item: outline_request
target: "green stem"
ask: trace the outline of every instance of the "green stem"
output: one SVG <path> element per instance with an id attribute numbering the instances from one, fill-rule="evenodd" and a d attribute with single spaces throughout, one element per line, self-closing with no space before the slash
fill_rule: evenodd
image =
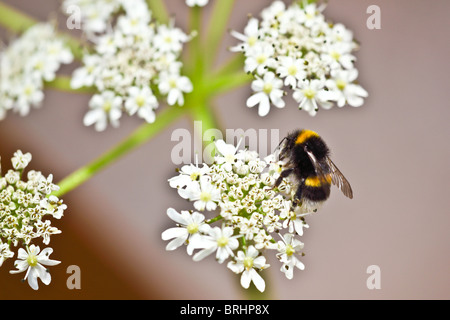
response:
<path id="1" fill-rule="evenodd" d="M 170 19 L 170 18 L 165 5 L 163 1 L 161 0 L 146 0 L 147 4 L 149 8 L 152 12 L 152 16 L 154 16 L 159 23 L 165 24 L 169 23 Z"/>
<path id="2" fill-rule="evenodd" d="M 45 82 L 45 87 L 51 89 L 53 89 L 65 92 L 74 93 L 82 93 L 93 94 L 97 92 L 96 88 L 90 87 L 83 87 L 78 89 L 74 89 L 70 87 L 71 78 L 68 76 L 61 76 L 61 75 L 56 77 L 53 81 Z"/>
<path id="3" fill-rule="evenodd" d="M 187 111 L 185 108 L 179 107 L 169 107 L 158 114 L 154 123 L 143 125 L 133 132 L 130 136 L 94 161 L 74 172 L 58 183 L 60 189 L 52 194 L 59 197 L 69 192 L 91 178 L 97 173 L 132 150 L 136 148 L 144 143 L 166 128 Z"/>
<path id="4" fill-rule="evenodd" d="M 206 86 L 205 90 L 212 95 L 222 94 L 233 89 L 240 87 L 249 83 L 253 80 L 253 76 L 252 76 L 242 71 L 236 72 L 232 74 L 219 76 L 212 76 L 210 81 Z"/>
<path id="5" fill-rule="evenodd" d="M 206 43 L 208 44 L 205 48 L 205 58 L 207 66 L 212 66 L 214 63 L 214 57 L 216 57 L 220 45 L 227 28 L 230 15 L 234 6 L 235 0 L 216 0 L 207 30 L 208 30 L 206 37 Z"/>
<path id="6" fill-rule="evenodd" d="M 0 24 L 9 30 L 16 33 L 21 33 L 35 24 L 39 22 L 31 17 L 22 13 L 16 9 L 6 4 L 0 2 Z"/>
<path id="7" fill-rule="evenodd" d="M 218 68 L 216 72 L 215 70 L 214 76 L 216 76 L 216 77 L 232 73 L 234 73 L 237 71 L 243 70 L 243 68 L 245 61 L 245 56 L 241 53 L 234 53 L 232 57 Z"/>

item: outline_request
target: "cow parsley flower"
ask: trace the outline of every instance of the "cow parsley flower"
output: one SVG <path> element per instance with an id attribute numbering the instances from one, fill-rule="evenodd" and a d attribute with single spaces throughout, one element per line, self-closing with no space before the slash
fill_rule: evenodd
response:
<path id="1" fill-rule="evenodd" d="M 72 62 L 73 56 L 71 52 L 65 45 L 63 41 L 56 33 L 54 26 L 49 23 L 40 23 L 31 27 L 18 38 L 12 41 L 9 45 L 0 51 L 0 120 L 5 118 L 8 110 L 18 113 L 22 116 L 28 115 L 32 107 L 36 108 L 40 107 L 44 99 L 44 83 L 55 79 L 56 73 L 62 64 L 68 64 Z"/>
<path id="2" fill-rule="evenodd" d="M 10 272 L 11 274 L 20 273 L 26 271 L 26 276 L 25 274 L 24 280 L 28 280 L 28 283 L 32 289 L 37 290 L 39 289 L 38 282 L 38 277 L 45 285 L 49 285 L 51 281 L 51 276 L 48 270 L 45 266 L 52 266 L 56 265 L 60 263 L 60 261 L 54 260 L 49 259 L 50 254 L 53 252 L 53 248 L 46 248 L 40 252 L 40 246 L 31 245 L 27 250 L 20 248 L 18 252 L 18 260 L 16 260 L 15 265 L 18 270 L 11 270 Z"/>
<path id="3" fill-rule="evenodd" d="M 173 208 L 168 210 L 169 217 L 177 223 L 179 227 L 166 230 L 162 235 L 163 240 L 171 240 L 167 246 L 167 250 L 172 250 L 184 244 L 188 245 L 188 253 L 193 255 L 194 261 L 200 261 L 214 254 L 217 262 L 222 263 L 228 260 L 227 266 L 233 273 L 241 274 L 241 285 L 247 289 L 252 281 L 260 292 L 265 290 L 265 282 L 259 273 L 270 266 L 266 263 L 266 254 L 273 252 L 279 259 L 282 271 L 291 275 L 294 267 L 300 268 L 300 263 L 294 259 L 288 250 L 283 251 L 282 244 L 278 243 L 279 233 L 283 232 L 287 243 L 293 246 L 296 254 L 301 252 L 303 243 L 295 238 L 303 235 L 303 229 L 308 227 L 304 217 L 312 212 L 302 206 L 292 207 L 296 189 L 296 181 L 289 177 L 285 178 L 277 188 L 273 186 L 283 170 L 284 163 L 277 160 L 277 156 L 273 154 L 263 159 L 260 158 L 257 152 L 239 148 L 232 144 L 228 144 L 218 139 L 214 144 L 215 155 L 213 164 L 207 165 L 185 165 L 178 171 L 178 175 L 169 179 L 170 186 L 177 189 L 179 195 L 191 202 L 196 211 L 192 213 L 183 210 L 180 216 Z M 194 216 L 201 218 L 193 225 Z M 189 227 L 189 225 L 197 226 L 201 222 L 202 227 Z M 188 230 L 193 230 L 192 235 Z"/>
<path id="4" fill-rule="evenodd" d="M 31 242 L 40 240 L 46 245 L 50 244 L 51 236 L 62 232 L 57 228 L 52 226 L 50 218 L 61 219 L 67 207 L 60 199 L 50 193 L 59 189 L 53 182 L 53 175 L 45 176 L 40 172 L 32 170 L 28 171 L 26 181 L 22 180 L 25 170 L 32 158 L 31 154 L 18 150 L 11 159 L 13 168 L 7 171 L 4 176 L 0 173 L 0 267 L 5 260 L 14 256 L 12 246 L 16 247 L 20 245 L 26 248 L 19 248 L 16 264 L 17 270 L 10 273 L 21 272 L 27 270 L 25 278 L 33 289 L 38 289 L 37 280 L 38 276 L 46 284 L 50 283 L 51 277 L 42 265 L 54 265 L 52 260 L 48 260 L 48 256 L 53 250 L 49 248 L 45 249 L 39 254 L 39 248 Z"/>
<path id="5" fill-rule="evenodd" d="M 80 5 L 83 22 L 83 30 L 93 43 L 93 50 L 83 56 L 83 65 L 74 71 L 71 81 L 71 87 L 75 89 L 82 87 L 92 87 L 99 92 L 92 97 L 90 104 L 90 109 L 83 120 L 86 126 L 95 125 L 96 131 L 104 131 L 110 123 L 114 128 L 119 126 L 122 115 L 127 114 L 131 116 L 136 115 L 149 123 L 153 123 L 156 118 L 155 112 L 164 98 L 169 105 L 184 105 L 184 95 L 193 90 L 193 86 L 189 78 L 181 74 L 182 64 L 179 60 L 184 44 L 191 38 L 180 29 L 175 27 L 173 21 L 167 25 L 158 24 L 151 19 L 151 13 L 144 0 L 81 1 L 75 0 L 67 0 L 65 6 L 73 4 Z M 91 16 L 90 11 L 98 13 L 98 8 L 104 6 L 107 13 Z M 101 22 L 92 24 L 93 17 L 100 18 Z"/>
<path id="6" fill-rule="evenodd" d="M 351 53 L 359 48 L 353 38 L 353 33 L 341 24 L 334 24 L 326 20 L 322 12 L 326 6 L 299 0 L 288 7 L 281 1 L 275 1 L 261 12 L 261 21 L 251 16 L 243 34 L 233 30 L 230 34 L 242 42 L 232 47 L 231 51 L 244 53 L 245 59 L 244 70 L 254 76 L 255 80 L 252 84 L 252 89 L 255 93 L 246 101 L 249 108 L 259 104 L 258 114 L 263 117 L 269 113 L 271 103 L 279 108 L 284 107 L 283 95 L 291 93 L 294 100 L 298 102 L 299 109 L 305 110 L 313 117 L 320 108 L 329 109 L 335 105 L 341 107 L 346 104 L 357 107 L 362 105 L 368 94 L 361 86 L 356 83 L 357 70 L 354 66 L 355 56 Z"/>

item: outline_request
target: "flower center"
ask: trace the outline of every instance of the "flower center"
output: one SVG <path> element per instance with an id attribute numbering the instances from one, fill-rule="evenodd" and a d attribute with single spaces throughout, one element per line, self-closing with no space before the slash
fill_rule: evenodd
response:
<path id="1" fill-rule="evenodd" d="M 286 248 L 285 251 L 288 256 L 292 256 L 295 252 L 294 247 L 293 249 L 292 245 L 288 244 L 287 246 L 286 244 Z"/>
<path id="2" fill-rule="evenodd" d="M 187 230 L 189 234 L 193 234 L 197 233 L 199 229 L 199 225 L 196 223 L 192 223 L 187 226 Z"/>
<path id="3" fill-rule="evenodd" d="M 337 81 L 336 79 L 336 84 L 338 89 L 342 91 L 343 90 L 344 90 L 347 84 L 344 80 L 338 79 Z"/>
<path id="4" fill-rule="evenodd" d="M 27 258 L 27 262 L 29 266 L 33 267 L 37 265 L 38 261 L 36 255 L 32 254 L 30 254 Z"/>
<path id="5" fill-rule="evenodd" d="M 296 75 L 298 70 L 296 66 L 293 65 L 288 68 L 288 72 L 291 76 L 295 76 Z"/>
<path id="6" fill-rule="evenodd" d="M 303 90 L 303 95 L 308 99 L 312 99 L 314 98 L 316 93 L 313 89 L 309 88 L 307 88 Z"/>
<path id="7" fill-rule="evenodd" d="M 273 88 L 272 84 L 271 83 L 268 83 L 264 84 L 263 90 L 266 94 L 270 94 Z"/>
<path id="8" fill-rule="evenodd" d="M 217 243 L 219 247 L 224 247 L 228 244 L 229 240 L 227 237 L 223 236 L 222 236 L 217 239 Z"/>
<path id="9" fill-rule="evenodd" d="M 139 106 L 137 107 L 143 107 L 145 103 L 145 100 L 143 96 L 139 96 L 135 98 L 137 99 L 135 100 L 137 105 Z"/>
<path id="10" fill-rule="evenodd" d="M 225 158 L 226 162 L 231 163 L 233 163 L 235 159 L 235 156 L 232 154 L 227 154 L 229 155 L 225 155 Z"/>
<path id="11" fill-rule="evenodd" d="M 259 55 L 256 59 L 256 60 L 258 64 L 262 64 L 266 61 L 267 57 L 264 55 Z"/>
<path id="12" fill-rule="evenodd" d="M 253 46 L 257 41 L 257 38 L 253 36 L 252 36 L 250 37 L 249 37 L 247 41 L 249 45 L 249 46 Z"/>
<path id="13" fill-rule="evenodd" d="M 176 88 L 177 86 L 177 84 L 175 80 L 173 79 L 172 78 L 169 82 L 169 86 L 172 88 Z"/>
<path id="14" fill-rule="evenodd" d="M 340 59 L 341 55 L 339 52 L 335 51 L 332 51 L 331 50 L 330 55 L 333 59 L 338 60 Z"/>
<path id="15" fill-rule="evenodd" d="M 201 192 L 200 196 L 200 200 L 203 202 L 209 202 L 211 199 L 212 198 L 210 193 L 208 192 L 202 191 L 204 192 Z"/>
<path id="16" fill-rule="evenodd" d="M 197 172 L 195 172 L 191 174 L 190 177 L 192 181 L 197 181 L 199 177 L 199 173 Z"/>
<path id="17" fill-rule="evenodd" d="M 254 259 L 251 257 L 246 257 L 243 261 L 243 263 L 244 267 L 248 270 L 252 268 L 254 264 Z"/>
<path id="18" fill-rule="evenodd" d="M 102 107 L 105 112 L 109 112 L 111 110 L 112 106 L 111 102 L 110 101 L 106 101 L 103 105 Z"/>

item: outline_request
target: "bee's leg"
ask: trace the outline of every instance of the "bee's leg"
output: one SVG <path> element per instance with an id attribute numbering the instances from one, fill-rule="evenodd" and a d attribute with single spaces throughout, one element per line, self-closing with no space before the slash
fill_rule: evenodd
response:
<path id="1" fill-rule="evenodd" d="M 292 210 L 296 208 L 297 206 L 301 204 L 302 193 L 303 185 L 304 185 L 303 182 L 299 184 L 298 188 L 294 197 L 294 200 L 292 204 Z"/>
<path id="2" fill-rule="evenodd" d="M 280 176 L 277 179 L 273 187 L 271 188 L 273 189 L 279 186 L 284 178 L 290 175 L 294 170 L 293 168 L 289 168 L 291 169 L 287 169 L 281 172 Z"/>

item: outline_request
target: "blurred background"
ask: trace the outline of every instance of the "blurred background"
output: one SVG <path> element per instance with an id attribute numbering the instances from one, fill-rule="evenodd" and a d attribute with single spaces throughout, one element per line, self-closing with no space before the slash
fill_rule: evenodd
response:
<path id="1" fill-rule="evenodd" d="M 322 110 L 314 118 L 296 108 L 296 104 L 288 97 L 285 109 L 273 109 L 267 117 L 259 118 L 256 108 L 248 109 L 244 103 L 251 92 L 248 86 L 218 98 L 214 107 L 224 129 L 280 129 L 280 137 L 297 128 L 308 128 L 320 133 L 331 148 L 334 161 L 352 184 L 355 199 L 349 200 L 334 188 L 331 197 L 319 213 L 307 218 L 309 226 L 302 239 L 305 244 L 304 271 L 295 272 L 293 281 L 285 279 L 274 256 L 268 261 L 273 266 L 265 271 L 273 299 L 450 299 L 449 177 L 450 106 L 448 102 L 450 65 L 448 58 L 450 54 L 450 1 L 400 0 L 394 1 L 330 0 L 324 13 L 327 18 L 343 24 L 352 30 L 361 47 L 356 53 L 360 84 L 371 94 L 362 107 Z M 86 183 L 62 197 L 68 208 L 63 219 L 53 224 L 64 232 L 51 238 L 52 259 L 63 261 L 60 265 L 51 268 L 52 283 L 36 292 L 20 280 L 22 275 L 9 275 L 14 259 L 7 260 L 0 270 L 0 299 L 244 299 L 236 275 L 212 258 L 196 263 L 181 249 L 168 253 L 160 233 L 172 225 L 165 212 L 169 206 L 179 210 L 192 208 L 167 183 L 175 168 L 170 159 L 171 150 L 178 142 L 171 142 L 171 133 L 178 128 L 194 129 L 192 120 L 185 118 L 104 170 Z M 142 123 L 135 117 L 122 117 L 120 128 L 98 133 L 82 124 L 89 96 L 46 90 L 44 106 L 23 118 L 10 112 L 0 124 L 0 152 L 4 172 L 11 166 L 9 159 L 17 149 L 33 154 L 29 168 L 53 174 L 56 182 L 96 158 L 119 142 Z M 63 29 L 66 19 L 60 12 L 60 1 L 42 0 L 0 0 L 42 21 L 57 16 Z M 267 0 L 248 1 L 237 0 L 229 25 L 230 29 L 242 31 L 247 21 L 247 13 L 255 16 L 272 1 Z M 165 0 L 169 9 L 176 17 L 176 24 L 187 31 L 188 9 L 182 0 Z M 381 8 L 381 30 L 368 30 L 366 9 L 374 3 Z M 72 264 L 81 268 L 81 290 L 70 290 L 66 287 L 67 269 Z M 381 271 L 381 289 L 369 290 L 365 284 L 368 278 L 367 267 L 378 265 Z M 226 34 L 219 60 L 229 58 L 228 47 L 237 42 Z M 0 28 L 0 40 L 7 43 L 13 35 Z M 59 71 L 68 75 L 76 67 L 75 63 Z M 207 18 L 212 3 L 205 8 Z"/>

